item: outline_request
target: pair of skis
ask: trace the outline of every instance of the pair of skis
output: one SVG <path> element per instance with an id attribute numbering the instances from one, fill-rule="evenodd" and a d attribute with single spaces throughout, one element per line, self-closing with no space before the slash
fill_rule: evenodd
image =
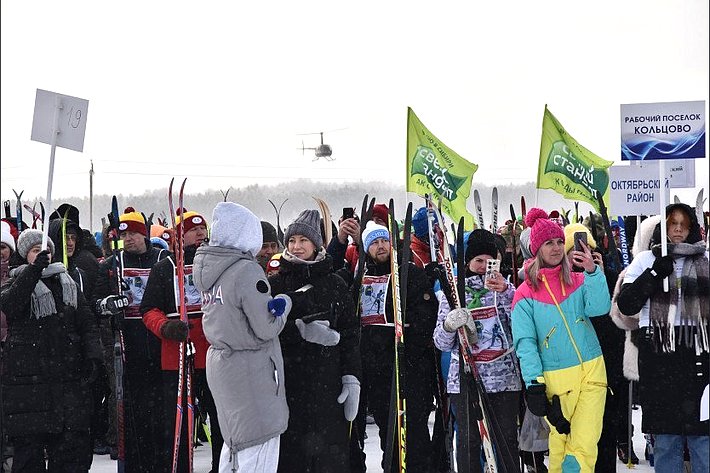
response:
<path id="1" fill-rule="evenodd" d="M 389 200 L 389 216 L 391 284 L 394 324 L 394 340 L 395 346 L 393 379 L 391 389 L 390 409 L 385 456 L 385 468 L 389 468 L 392 464 L 394 443 L 398 448 L 399 466 L 398 471 L 402 473 L 406 472 L 407 436 L 406 409 L 405 343 L 404 332 L 408 278 L 408 268 L 411 251 L 410 247 L 411 237 L 412 203 L 408 204 L 401 243 L 402 247 L 401 268 L 398 255 L 399 237 L 399 228 L 395 218 L 394 199 Z M 396 442 L 394 431 L 396 417 Z"/>
<path id="2" fill-rule="evenodd" d="M 472 349 L 465 328 L 461 327 L 457 332 L 459 347 L 460 393 L 464 401 L 465 411 L 460 413 L 457 434 L 462 436 L 463 445 L 467 446 L 470 433 L 468 429 L 470 421 L 470 406 L 477 404 L 482 414 L 478 420 L 478 425 L 481 441 L 489 472 L 496 473 L 501 470 L 495 455 L 492 426 L 497 429 L 500 437 L 500 429 L 495 420 L 490 414 L 490 403 L 481 379 L 476 367 Z M 448 296 L 451 309 L 465 307 L 465 263 L 464 219 L 460 218 L 456 233 L 457 239 L 455 264 L 445 232 L 442 246 L 443 264 L 448 284 L 452 289 Z M 459 473 L 468 473 L 471 460 L 478 461 L 477 452 L 467 452 L 463 455 L 469 460 L 458 466 Z M 454 275 L 454 263 L 458 274 Z M 436 216 L 441 222 L 441 214 Z M 475 453 L 475 458 L 471 458 L 471 453 Z M 472 394 L 477 398 L 472 400 Z M 439 210 L 434 208 L 435 213 Z M 505 468 L 502 462 L 501 467 Z"/>
<path id="3" fill-rule="evenodd" d="M 435 462 L 439 462 L 442 449 L 446 456 L 446 460 L 453 470 L 454 463 L 452 443 L 453 437 L 453 423 L 450 408 L 450 400 L 446 388 L 446 381 L 443 377 L 440 366 L 440 352 L 436 349 L 435 366 L 437 386 L 436 399 L 440 413 L 440 418 L 444 437 L 440 439 L 440 443 L 435 443 L 434 450 Z M 427 217 L 430 252 L 430 261 L 440 264 L 442 257 L 440 248 L 443 246 L 443 239 L 442 232 L 446 230 L 442 219 L 437 222 L 438 228 L 435 227 L 436 214 L 433 208 L 435 205 L 430 194 L 425 194 L 425 201 L 427 212 Z M 441 205 L 442 199 L 440 195 L 438 205 L 438 211 L 441 218 Z M 442 290 L 444 290 L 445 280 L 440 280 Z"/>
<path id="4" fill-rule="evenodd" d="M 187 341 L 180 342 L 179 349 L 178 382 L 174 440 L 173 444 L 172 473 L 178 473 L 178 462 L 183 420 L 183 401 L 187 406 L 187 437 L 188 471 L 193 472 L 193 457 L 194 451 L 193 447 L 194 431 L 194 409 L 192 389 L 193 353 L 192 344 L 188 337 Z M 182 182 L 178 196 L 178 207 L 177 211 L 180 218 L 180 229 L 177 228 L 176 219 L 176 213 L 173 203 L 173 191 L 174 177 L 170 183 L 168 196 L 170 217 L 176 240 L 175 249 L 175 259 L 177 284 L 178 288 L 180 321 L 188 325 L 188 320 L 185 297 L 184 226 L 184 211 L 183 200 L 186 177 Z"/>
<path id="5" fill-rule="evenodd" d="M 125 348 L 122 327 L 123 319 L 123 312 L 112 317 L 112 326 L 114 337 L 113 354 L 116 395 L 117 459 L 117 473 L 125 473 L 125 393 L 124 380 Z M 117 280 L 117 288 L 116 295 L 122 295 L 124 287 L 123 276 L 123 270 L 119 246 L 119 225 L 120 215 L 115 194 L 112 198 L 111 212 L 108 216 L 112 235 L 112 246 L 113 264 L 112 268 Z"/>
<path id="6" fill-rule="evenodd" d="M 498 228 L 498 194 L 497 187 L 493 187 L 492 192 L 492 210 L 491 217 L 492 223 L 490 228 L 493 233 L 496 233 Z M 474 191 L 474 200 L 476 211 L 476 216 L 478 228 L 486 229 L 482 208 L 480 194 L 476 188 Z"/>
<path id="7" fill-rule="evenodd" d="M 367 253 L 367 249 L 362 247 L 362 238 L 361 240 L 358 255 L 357 267 L 355 269 L 355 275 L 353 287 L 353 298 L 359 305 L 360 297 L 360 291 L 365 269 L 365 258 Z M 361 234 L 365 229 L 367 223 L 371 220 L 375 202 L 375 197 L 370 198 L 368 194 L 366 194 L 363 199 L 360 217 Z"/>

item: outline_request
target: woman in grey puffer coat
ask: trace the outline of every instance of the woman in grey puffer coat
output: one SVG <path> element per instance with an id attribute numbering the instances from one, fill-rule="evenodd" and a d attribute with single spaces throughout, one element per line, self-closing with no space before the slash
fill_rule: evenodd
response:
<path id="1" fill-rule="evenodd" d="M 443 351 L 452 351 L 446 390 L 451 396 L 455 411 L 460 417 L 465 407 L 460 392 L 460 379 L 457 329 L 465 324 L 470 333 L 469 338 L 475 353 L 476 367 L 491 401 L 492 415 L 497 421 L 502 431 L 506 445 L 498 449 L 498 462 L 505 461 L 507 471 L 518 471 L 517 422 L 522 384 L 517 358 L 512 350 L 513 346 L 510 324 L 511 305 L 515 291 L 515 287 L 498 273 L 489 283 L 484 282 L 487 259 L 500 258 L 493 235 L 486 230 L 478 229 L 471 232 L 466 249 L 467 272 L 466 285 L 466 309 L 482 308 L 481 318 L 456 317 L 458 309 L 453 312 L 445 298 L 441 300 L 438 313 L 438 318 L 433 337 L 436 347 Z M 474 411 L 474 402 L 471 403 L 468 450 L 459 442 L 461 436 L 457 436 L 457 461 L 459 465 L 469 463 L 471 472 L 482 472 L 480 460 L 481 441 Z M 469 459 L 464 458 L 465 451 L 469 451 Z M 485 313 L 486 307 L 492 308 Z"/>
<path id="2" fill-rule="evenodd" d="M 210 344 L 206 363 L 207 379 L 215 401 L 224 441 L 219 471 L 232 471 L 236 465 L 239 472 L 275 472 L 278 463 L 279 437 L 288 426 L 288 409 L 285 396 L 283 360 L 278 336 L 285 324 L 292 303 L 288 295 L 280 295 L 272 300 L 269 284 L 255 257 L 262 245 L 261 221 L 245 207 L 229 202 L 217 204 L 213 214 L 213 227 L 209 245 L 198 248 L 194 261 L 193 272 L 196 287 L 202 292 L 203 326 L 205 335 Z"/>

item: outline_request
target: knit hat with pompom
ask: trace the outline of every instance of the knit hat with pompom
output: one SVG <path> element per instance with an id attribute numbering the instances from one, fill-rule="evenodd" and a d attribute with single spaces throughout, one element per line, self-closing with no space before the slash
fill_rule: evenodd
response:
<path id="1" fill-rule="evenodd" d="M 525 217 L 526 226 L 530 228 L 530 251 L 536 256 L 540 247 L 545 241 L 556 238 L 561 238 L 564 242 L 564 232 L 561 226 L 557 223 L 550 220 L 547 213 L 543 210 L 539 208 L 532 208 L 527 213 Z"/>
<path id="2" fill-rule="evenodd" d="M 144 218 L 142 214 L 138 212 L 132 207 L 127 207 L 124 212 L 119 218 L 119 226 L 118 228 L 119 232 L 124 232 L 129 231 L 139 233 L 148 238 L 148 232 Z"/>

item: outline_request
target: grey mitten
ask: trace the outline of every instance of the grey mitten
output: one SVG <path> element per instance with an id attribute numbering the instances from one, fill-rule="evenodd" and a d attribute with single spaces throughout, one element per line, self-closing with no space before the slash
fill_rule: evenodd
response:
<path id="1" fill-rule="evenodd" d="M 330 321 L 318 320 L 308 323 L 303 322 L 301 319 L 296 319 L 295 324 L 303 339 L 309 342 L 319 344 L 325 346 L 334 346 L 338 344 L 340 339 L 340 333 L 330 328 Z"/>
<path id="2" fill-rule="evenodd" d="M 357 415 L 359 405 L 360 389 L 360 383 L 356 377 L 352 375 L 344 375 L 342 378 L 342 389 L 341 393 L 337 399 L 337 403 L 344 404 L 344 415 L 347 421 L 353 421 Z"/>

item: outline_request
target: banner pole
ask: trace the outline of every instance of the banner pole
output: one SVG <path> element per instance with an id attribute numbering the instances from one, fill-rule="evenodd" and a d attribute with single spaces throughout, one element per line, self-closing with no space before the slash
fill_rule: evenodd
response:
<path id="1" fill-rule="evenodd" d="M 667 181 L 665 169 L 665 161 L 661 158 L 659 161 L 659 180 L 661 188 L 660 191 L 660 210 L 661 220 L 660 224 L 661 236 L 661 256 L 667 256 L 667 231 L 665 209 L 667 204 L 666 197 L 666 189 Z M 663 279 L 663 288 L 664 292 L 669 292 L 669 279 L 667 277 Z"/>
<path id="2" fill-rule="evenodd" d="M 59 131 L 59 117 L 62 106 L 60 96 L 56 94 L 51 143 L 50 160 L 49 167 L 47 189 L 47 194 L 45 204 L 47 209 L 45 213 L 43 224 L 43 232 L 41 248 L 43 250 L 47 249 L 49 224 L 52 206 L 52 191 L 56 146 L 57 138 Z"/>

